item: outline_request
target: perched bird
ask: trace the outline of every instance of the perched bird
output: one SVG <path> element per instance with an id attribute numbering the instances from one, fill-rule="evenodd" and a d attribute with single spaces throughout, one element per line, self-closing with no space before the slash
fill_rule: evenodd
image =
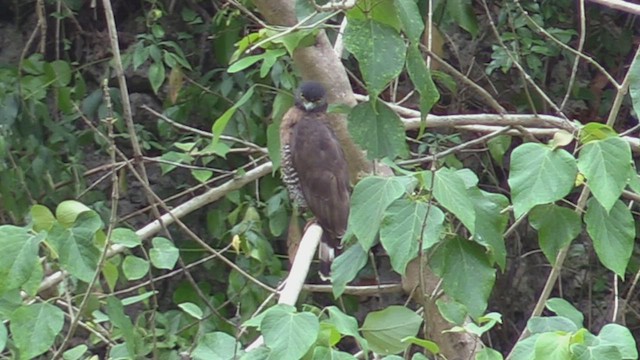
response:
<path id="1" fill-rule="evenodd" d="M 320 266 L 319 272 L 323 279 L 328 279 L 330 275 L 331 263 L 340 248 L 341 239 L 346 230 L 350 203 L 348 167 L 343 150 L 336 136 L 328 124 L 326 94 L 324 87 L 318 82 L 303 82 L 296 93 L 295 104 L 284 116 L 280 126 L 282 168 L 283 178 L 291 198 L 298 207 L 303 210 L 307 209 L 315 216 L 317 223 L 324 229 L 319 250 Z"/>

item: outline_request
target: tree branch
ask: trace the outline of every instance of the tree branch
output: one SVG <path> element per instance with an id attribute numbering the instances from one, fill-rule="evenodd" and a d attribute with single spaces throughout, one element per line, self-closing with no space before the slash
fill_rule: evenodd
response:
<path id="1" fill-rule="evenodd" d="M 640 5 L 620 0 L 588 0 L 590 1 L 613 9 L 631 13 L 636 15 L 640 15 Z"/>

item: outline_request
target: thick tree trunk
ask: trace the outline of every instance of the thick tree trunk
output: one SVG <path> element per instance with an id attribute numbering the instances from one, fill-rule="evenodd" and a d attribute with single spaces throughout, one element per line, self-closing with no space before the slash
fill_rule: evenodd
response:
<path id="1" fill-rule="evenodd" d="M 315 46 L 296 49 L 293 55 L 294 63 L 304 80 L 314 80 L 323 84 L 327 90 L 327 97 L 330 104 L 342 103 L 351 106 L 356 106 L 356 101 L 347 74 L 339 58 L 334 51 L 324 31 L 319 32 Z M 348 134 L 346 119 L 343 115 L 332 114 L 330 124 L 340 141 L 347 158 L 352 182 L 356 180 L 359 173 L 371 171 L 371 165 L 366 159 L 362 150 L 353 141 Z M 283 26 L 293 26 L 298 22 L 295 14 L 295 1 L 285 0 L 253 0 L 255 4 L 268 23 Z"/>

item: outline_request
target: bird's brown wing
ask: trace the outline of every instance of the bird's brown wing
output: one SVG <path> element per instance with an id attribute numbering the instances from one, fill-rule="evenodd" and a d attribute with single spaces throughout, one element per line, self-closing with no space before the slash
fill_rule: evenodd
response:
<path id="1" fill-rule="evenodd" d="M 291 141 L 292 161 L 298 175 L 300 185 L 309 209 L 314 215 L 328 237 L 323 237 L 331 247 L 337 247 L 346 229 L 349 211 L 349 181 L 348 168 L 344 154 L 339 142 L 334 134 L 324 121 L 325 114 L 306 115 L 296 124 Z"/>

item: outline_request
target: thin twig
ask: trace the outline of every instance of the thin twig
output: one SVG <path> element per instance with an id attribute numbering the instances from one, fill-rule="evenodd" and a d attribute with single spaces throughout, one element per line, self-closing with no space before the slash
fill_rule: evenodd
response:
<path id="1" fill-rule="evenodd" d="M 568 122 L 568 120 L 557 105 L 549 97 L 535 82 L 520 63 L 503 41 L 491 15 L 491 12 L 487 3 L 486 0 L 481 0 L 490 25 L 496 39 L 505 52 L 528 84 L 530 84 L 536 91 L 536 92 L 547 104 L 553 108 L 557 115 L 563 118 Z"/>
<path id="2" fill-rule="evenodd" d="M 142 105 L 141 108 L 147 111 L 173 126 L 179 129 L 185 130 L 193 133 L 199 135 L 209 138 L 213 138 L 214 135 L 210 132 L 205 131 L 195 128 L 179 123 L 172 119 L 158 112 L 151 108 L 146 105 Z M 234 137 L 225 135 L 221 135 L 220 138 L 221 140 L 230 141 L 236 142 L 256 150 L 259 152 L 266 154 L 268 150 L 253 143 Z"/>
<path id="3" fill-rule="evenodd" d="M 582 53 L 586 36 L 586 24 L 584 0 L 579 0 L 579 9 L 580 29 L 580 33 L 578 47 L 577 49 L 578 53 Z M 560 110 L 564 109 L 565 106 L 570 97 L 577 73 L 580 58 L 576 57 L 573 65 L 566 93 L 564 98 L 560 106 Z M 520 5 L 518 2 L 518 6 L 523 10 Z M 538 24 L 534 22 L 536 25 Z"/>
<path id="4" fill-rule="evenodd" d="M 499 103 L 489 92 L 454 67 L 449 64 L 435 53 L 420 44 L 421 49 L 423 49 L 427 55 L 427 58 L 435 60 L 442 68 L 446 72 L 452 75 L 464 84 L 468 86 L 473 90 L 497 112 L 500 114 L 506 114 L 507 110 L 502 106 Z"/>
<path id="5" fill-rule="evenodd" d="M 405 161 L 402 161 L 397 164 L 401 165 L 413 165 L 435 160 L 457 152 L 464 149 L 474 146 L 478 144 L 481 144 L 508 131 L 511 127 L 507 126 L 495 131 L 491 133 L 455 146 L 436 154 L 430 155 L 423 157 Z"/>

